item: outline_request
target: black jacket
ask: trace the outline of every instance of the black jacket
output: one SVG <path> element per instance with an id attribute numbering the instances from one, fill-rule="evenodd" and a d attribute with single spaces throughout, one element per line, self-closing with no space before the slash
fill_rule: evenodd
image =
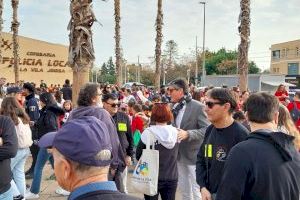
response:
<path id="1" fill-rule="evenodd" d="M 35 124 L 36 129 L 38 134 L 37 139 L 39 139 L 45 134 L 49 132 L 58 130 L 58 116 L 63 115 L 64 113 L 63 109 L 54 104 L 54 105 L 45 106 L 40 112 L 40 117 L 36 123 Z"/>
<path id="2" fill-rule="evenodd" d="M 293 144 L 293 137 L 280 132 L 267 132 L 264 130 L 261 130 L 251 133 L 247 140 L 238 144 L 234 147 L 232 149 L 225 165 L 223 177 L 217 193 L 217 200 L 299 200 L 300 188 L 300 156 Z"/>
<path id="3" fill-rule="evenodd" d="M 117 191 L 113 191 L 99 190 L 100 191 L 92 192 L 80 196 L 75 200 L 140 200 L 140 199 L 135 197 L 129 196 L 125 194 L 121 193 Z"/>
<path id="4" fill-rule="evenodd" d="M 212 193 L 216 193 L 223 173 L 223 169 L 228 155 L 232 147 L 238 143 L 245 140 L 249 132 L 244 126 L 237 122 L 232 122 L 234 123 L 225 128 L 219 129 L 216 128 L 212 125 L 209 126 L 206 131 L 203 143 L 201 145 L 199 152 L 197 156 L 196 171 L 196 178 L 198 185 L 199 183 L 200 188 L 205 187 Z"/>
<path id="5" fill-rule="evenodd" d="M 32 121 L 36 122 L 38 120 L 39 116 L 39 107 L 37 102 L 37 98 L 36 100 L 34 93 L 31 94 L 27 96 L 26 97 L 25 106 L 25 110 L 28 115 L 29 115 L 31 121 Z"/>
<path id="6" fill-rule="evenodd" d="M 129 118 L 125 113 L 121 112 L 118 112 L 112 117 L 116 125 L 117 133 L 118 131 L 119 140 L 125 155 L 132 157 L 133 153 L 133 140 L 131 128 L 131 123 Z"/>
<path id="7" fill-rule="evenodd" d="M 70 85 L 64 85 L 62 89 L 61 90 L 62 94 L 63 92 L 63 99 L 66 100 L 72 100 L 72 87 L 71 89 Z"/>
<path id="8" fill-rule="evenodd" d="M 16 133 L 15 126 L 12 120 L 8 117 L 4 116 L 0 116 L 0 136 L 3 140 L 3 144 L 0 148 L 0 194 L 2 194 L 7 191 L 9 190 L 12 177 L 11 169 L 10 164 L 10 159 L 14 157 L 16 155 L 18 147 L 18 141 Z"/>
<path id="9" fill-rule="evenodd" d="M 120 144 L 122 148 L 122 154 L 124 154 L 120 157 L 130 156 L 131 158 L 133 154 L 133 141 L 131 129 L 131 123 L 129 118 L 126 114 L 121 112 L 118 112 L 112 117 L 116 125 L 116 128 L 118 133 Z M 124 160 L 119 160 L 118 170 L 123 172 L 126 167 L 126 163 L 122 161 Z"/>

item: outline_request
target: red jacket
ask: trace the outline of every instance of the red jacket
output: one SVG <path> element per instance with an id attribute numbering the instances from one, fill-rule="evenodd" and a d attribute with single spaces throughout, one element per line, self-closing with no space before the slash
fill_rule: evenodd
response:
<path id="1" fill-rule="evenodd" d="M 132 133 L 136 132 L 134 131 L 138 129 L 140 132 L 141 134 L 143 131 L 144 123 L 141 117 L 137 115 L 133 117 L 132 122 Z"/>
<path id="2" fill-rule="evenodd" d="M 290 102 L 287 106 L 287 107 L 290 112 L 293 110 L 294 106 L 294 102 Z M 299 120 L 295 122 L 295 124 L 299 131 L 300 129 L 300 120 Z M 300 110 L 300 102 L 299 101 L 295 101 L 295 102 L 297 106 L 298 110 Z"/>
<path id="3" fill-rule="evenodd" d="M 278 97 L 280 102 L 282 102 L 286 100 L 287 97 L 288 99 L 288 95 L 289 96 L 287 91 L 276 91 L 275 96 Z M 282 95 L 286 95 L 286 97 L 281 97 Z"/>

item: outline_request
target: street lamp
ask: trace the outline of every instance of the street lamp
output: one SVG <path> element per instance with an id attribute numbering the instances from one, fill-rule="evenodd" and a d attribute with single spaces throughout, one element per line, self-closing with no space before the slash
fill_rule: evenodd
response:
<path id="1" fill-rule="evenodd" d="M 202 2 L 202 1 L 198 3 L 203 4 L 204 8 L 204 15 L 203 30 L 203 53 L 202 57 L 203 61 L 202 72 L 202 76 L 201 85 L 204 86 L 204 82 L 206 77 L 205 60 L 205 8 L 206 2 Z"/>

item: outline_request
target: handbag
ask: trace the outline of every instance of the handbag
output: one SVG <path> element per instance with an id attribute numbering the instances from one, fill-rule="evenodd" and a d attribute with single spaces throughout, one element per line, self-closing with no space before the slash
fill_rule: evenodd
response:
<path id="1" fill-rule="evenodd" d="M 143 149 L 142 155 L 137 164 L 135 168 L 132 176 L 131 179 L 132 186 L 135 191 L 138 192 L 151 196 L 157 195 L 158 185 L 159 162 L 159 151 L 154 149 L 155 147 L 154 142 L 152 142 L 152 146 L 150 150 L 150 137 L 154 137 L 153 134 L 147 134 L 146 149 Z"/>

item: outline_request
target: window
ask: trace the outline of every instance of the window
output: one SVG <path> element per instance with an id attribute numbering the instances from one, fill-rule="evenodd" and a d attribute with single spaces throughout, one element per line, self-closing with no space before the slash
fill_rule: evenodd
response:
<path id="1" fill-rule="evenodd" d="M 299 63 L 288 63 L 288 75 L 298 75 L 299 73 Z"/>
<path id="2" fill-rule="evenodd" d="M 296 56 L 299 56 L 300 54 L 299 47 L 296 47 Z"/>
<path id="3" fill-rule="evenodd" d="M 274 50 L 276 51 L 272 51 L 272 58 L 275 59 L 280 59 L 280 50 Z"/>

